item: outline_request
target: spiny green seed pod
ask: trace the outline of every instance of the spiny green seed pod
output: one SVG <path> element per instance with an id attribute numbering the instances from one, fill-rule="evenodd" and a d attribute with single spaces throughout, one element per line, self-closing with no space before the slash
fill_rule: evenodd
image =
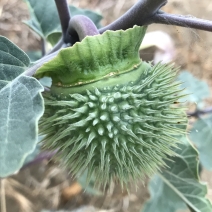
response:
<path id="1" fill-rule="evenodd" d="M 53 150 L 58 149 L 58 156 L 73 174 L 78 175 L 88 169 L 88 182 L 93 174 L 98 185 L 105 185 L 114 179 L 119 181 L 124 187 L 129 181 L 141 179 L 146 175 L 151 175 L 167 164 L 163 161 L 169 156 L 175 155 L 173 150 L 179 141 L 175 137 L 185 133 L 185 130 L 176 127 L 179 123 L 186 126 L 187 118 L 183 108 L 175 107 L 180 97 L 179 83 L 175 82 L 176 72 L 172 65 L 157 64 L 156 66 L 140 61 L 138 50 L 147 28 L 135 26 L 135 28 L 124 31 L 108 31 L 101 35 L 87 37 L 81 42 L 76 44 L 72 47 L 62 50 L 55 59 L 47 63 L 36 72 L 38 78 L 48 76 L 52 78 L 52 86 L 49 94 L 45 96 L 45 113 L 40 124 L 40 132 L 46 136 L 43 142 L 44 148 Z"/>

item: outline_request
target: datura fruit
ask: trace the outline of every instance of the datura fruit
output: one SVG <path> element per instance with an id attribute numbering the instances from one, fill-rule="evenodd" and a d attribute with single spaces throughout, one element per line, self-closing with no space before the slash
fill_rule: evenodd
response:
<path id="1" fill-rule="evenodd" d="M 139 56 L 139 48 L 147 28 L 135 26 L 125 31 L 106 31 L 103 35 L 88 36 L 73 46 L 60 51 L 56 58 L 42 66 L 36 73 L 37 79 L 47 76 L 52 78 L 52 85 L 49 93 L 44 95 L 45 101 L 45 112 L 40 124 L 40 132 L 45 135 L 43 144 L 46 149 L 58 150 L 57 156 L 65 164 L 72 174 L 80 175 L 86 170 L 88 183 L 93 175 L 97 185 L 105 185 L 113 181 L 118 181 L 123 186 L 127 186 L 129 182 L 140 180 L 156 172 L 166 165 L 165 161 L 170 156 L 174 156 L 178 141 L 177 137 L 186 133 L 179 125 L 186 125 L 187 119 L 184 108 L 178 106 L 179 99 L 182 95 L 179 87 L 180 83 L 175 81 L 177 70 L 171 64 L 158 64 L 154 66 L 150 63 L 143 62 Z"/>

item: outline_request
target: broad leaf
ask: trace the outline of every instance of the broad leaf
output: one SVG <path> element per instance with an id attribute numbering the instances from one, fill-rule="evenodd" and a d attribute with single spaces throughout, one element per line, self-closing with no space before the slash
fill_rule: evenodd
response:
<path id="1" fill-rule="evenodd" d="M 159 212 L 175 212 L 180 209 L 185 209 L 187 208 L 186 205 L 177 194 L 170 189 L 168 185 L 166 185 L 160 177 L 159 175 L 155 175 L 151 180 L 149 184 L 149 189 L 151 196 L 151 200 L 146 203 L 142 212 L 154 212 L 152 211 Z"/>
<path id="2" fill-rule="evenodd" d="M 55 32 L 60 32 L 61 30 L 59 22 L 59 18 L 54 0 L 43 1 L 31 0 L 25 0 L 25 1 L 28 5 L 30 12 L 31 19 L 27 21 L 24 22 L 39 35 L 44 39 L 47 38 L 48 35 Z"/>
<path id="3" fill-rule="evenodd" d="M 150 212 L 154 211 L 161 212 L 174 212 L 180 209 L 184 209 L 186 205 L 194 212 L 208 212 L 212 211 L 212 206 L 208 199 L 205 196 L 207 192 L 207 186 L 199 182 L 198 176 L 197 171 L 198 173 L 198 161 L 197 163 L 198 154 L 197 152 L 188 141 L 184 138 L 185 145 L 180 145 L 180 149 L 176 151 L 179 155 L 178 157 L 172 158 L 173 162 L 170 161 L 166 163 L 170 168 L 164 171 L 160 174 L 154 177 L 149 186 L 151 194 L 151 198 L 146 204 L 142 212 Z"/>
<path id="4" fill-rule="evenodd" d="M 29 66 L 30 62 L 30 61 L 27 55 L 18 47 L 9 40 L 6 38 L 2 36 L 0 36 L 0 91 L 5 85 L 6 87 L 7 83 L 11 81 L 21 74 L 25 69 L 25 68 Z"/>
<path id="5" fill-rule="evenodd" d="M 184 92 L 190 95 L 186 96 L 186 100 L 193 103 L 200 104 L 201 102 L 201 101 L 210 96 L 210 91 L 208 86 L 207 83 L 196 78 L 190 73 L 186 71 L 184 71 L 180 73 L 179 78 L 178 76 L 179 81 L 183 82 L 182 87 L 182 88 L 186 88 Z"/>
<path id="6" fill-rule="evenodd" d="M 41 95 L 43 88 L 39 82 L 34 78 L 29 77 L 21 75 L 5 86 L 0 92 L 0 147 L 0 160 L 1 164 L 0 173 L 0 177 L 6 177 L 15 173 L 21 168 L 26 158 L 30 153 L 34 151 L 38 140 L 38 119 L 42 116 L 44 109 L 43 99 Z"/>
<path id="7" fill-rule="evenodd" d="M 197 148 L 200 154 L 200 161 L 201 163 L 206 169 L 211 170 L 212 170 L 212 116 L 210 116 L 205 118 L 197 120 L 194 124 L 190 134 L 190 139 L 193 141 Z"/>

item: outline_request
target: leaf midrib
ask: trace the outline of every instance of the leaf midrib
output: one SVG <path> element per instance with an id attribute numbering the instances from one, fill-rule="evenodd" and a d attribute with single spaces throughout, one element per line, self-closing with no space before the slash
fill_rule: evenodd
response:
<path id="1" fill-rule="evenodd" d="M 174 192 L 187 204 L 197 212 L 201 212 L 202 211 L 198 211 L 200 210 L 194 206 L 185 196 L 186 195 L 184 195 L 174 186 L 169 182 L 170 181 L 166 179 L 162 174 L 158 173 L 158 174 L 161 178 Z"/>

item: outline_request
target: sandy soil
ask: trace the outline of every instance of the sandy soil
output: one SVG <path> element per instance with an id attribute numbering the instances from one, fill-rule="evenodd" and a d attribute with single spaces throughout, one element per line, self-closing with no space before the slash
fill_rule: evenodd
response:
<path id="1" fill-rule="evenodd" d="M 101 208 L 111 212 L 139 212 L 143 204 L 149 197 L 146 184 L 141 184 L 137 193 L 133 188 L 128 196 L 126 191 L 122 192 L 119 187 L 112 188 L 113 193 L 97 197 L 83 192 L 79 184 L 71 179 L 71 176 L 56 163 L 44 161 L 43 163 L 23 170 L 16 176 L 7 180 L 7 194 L 8 212 L 19 212 L 28 211 L 39 212 L 42 208 L 53 209 L 63 208 L 68 209 L 73 209 L 85 205 L 95 206 L 97 208 Z M 212 90 L 212 44 L 211 33 L 172 26 L 156 25 L 151 25 L 148 31 L 158 30 L 162 30 L 170 34 L 175 42 L 176 52 L 176 64 L 181 66 L 182 70 L 188 70 L 197 77 L 206 81 Z M 0 0 L 0 34 L 7 37 L 24 50 L 35 50 L 40 48 L 41 44 L 39 38 L 24 25 L 21 21 L 26 20 L 29 16 L 24 2 L 20 0 Z M 121 15 L 137 1 L 133 0 L 128 1 L 124 0 L 73 0 L 68 2 L 80 7 L 93 9 L 101 12 L 105 18 L 101 24 L 105 25 L 109 23 Z M 205 0 L 201 2 L 197 0 L 170 0 L 168 5 L 164 9 L 167 13 L 190 14 L 197 17 L 211 20 L 212 5 L 211 0 Z M 208 196 L 212 201 L 212 173 L 208 171 L 204 170 L 202 174 L 202 179 L 209 184 L 209 189 Z M 208 105 L 212 103 L 212 98 L 208 98 L 206 102 Z M 88 211 L 99 211 L 91 208 Z"/>

